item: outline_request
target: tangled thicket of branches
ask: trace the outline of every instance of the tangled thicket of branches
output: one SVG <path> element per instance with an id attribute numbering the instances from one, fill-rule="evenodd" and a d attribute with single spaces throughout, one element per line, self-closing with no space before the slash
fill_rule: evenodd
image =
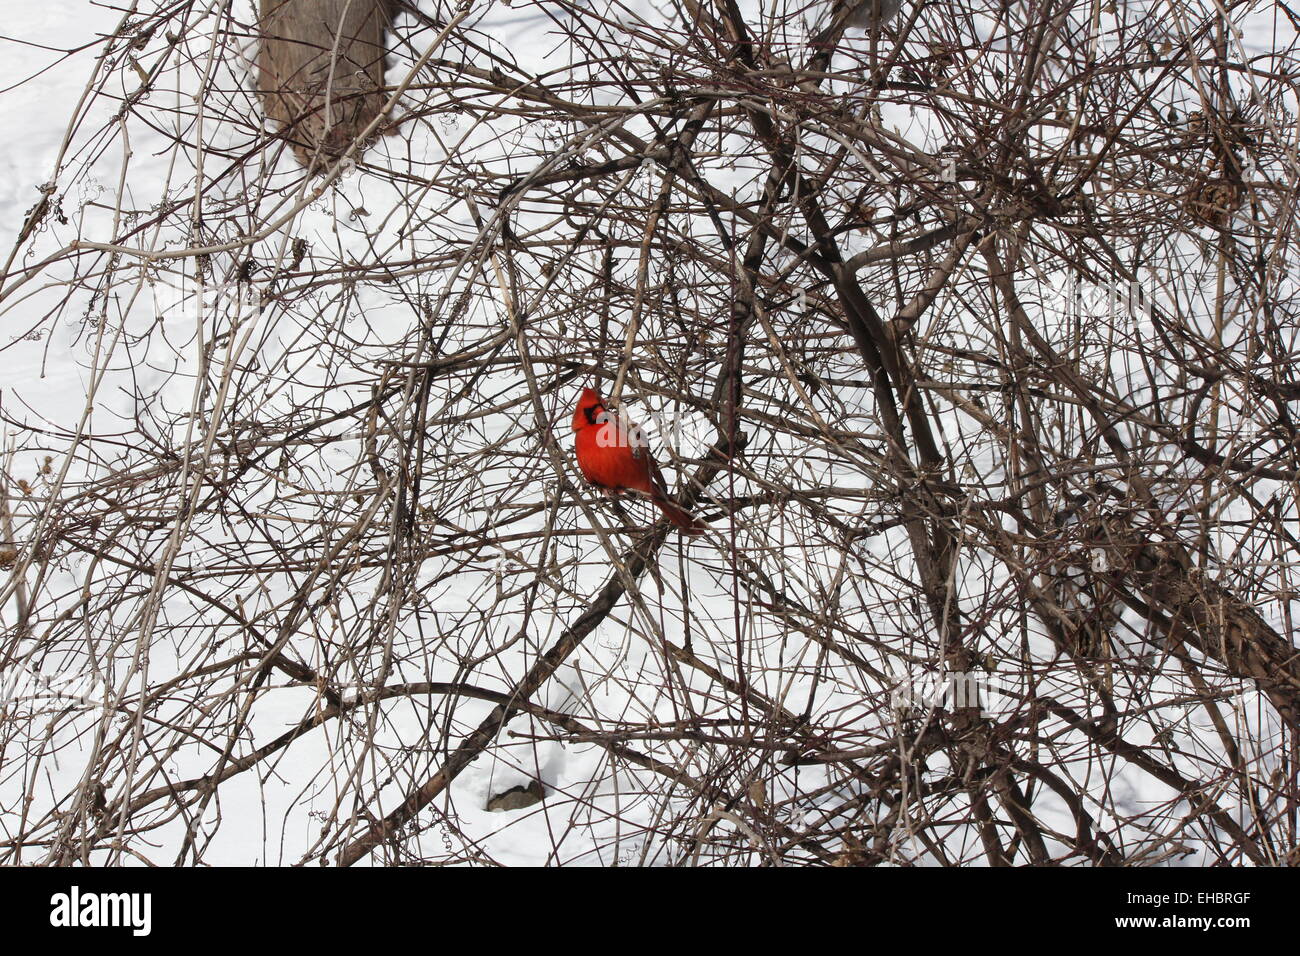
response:
<path id="1" fill-rule="evenodd" d="M 0 711 L 0 862 L 504 862 L 704 865 L 1296 863 L 1300 657 L 1293 639 L 1298 485 L 1296 31 L 1287 7 L 1264 2 L 910 2 L 883 26 L 821 0 L 526 0 L 406 5 L 390 21 L 384 106 L 350 146 L 322 148 L 319 114 L 289 128 L 262 118 L 251 3 L 141 2 L 101 44 L 58 161 L 7 261 L 0 297 L 16 360 L 44 362 L 45 377 L 5 389 L 3 640 L 0 673 L 12 690 Z M 579 388 L 595 383 L 649 429 L 676 494 L 712 526 L 702 539 L 671 534 L 644 500 L 593 495 L 573 465 L 569 422 Z"/>

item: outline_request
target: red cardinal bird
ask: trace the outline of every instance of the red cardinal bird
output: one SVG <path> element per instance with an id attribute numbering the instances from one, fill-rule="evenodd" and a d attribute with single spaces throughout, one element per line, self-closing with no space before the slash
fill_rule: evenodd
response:
<path id="1" fill-rule="evenodd" d="M 589 387 L 582 391 L 572 423 L 576 436 L 575 447 L 577 460 L 584 478 L 593 485 L 614 491 L 633 490 L 646 494 L 671 522 L 687 534 L 696 535 L 703 533 L 707 527 L 692 515 L 669 500 L 662 476 L 650 454 L 648 445 L 636 425 L 620 421 L 617 415 L 609 411 L 598 393 Z"/>

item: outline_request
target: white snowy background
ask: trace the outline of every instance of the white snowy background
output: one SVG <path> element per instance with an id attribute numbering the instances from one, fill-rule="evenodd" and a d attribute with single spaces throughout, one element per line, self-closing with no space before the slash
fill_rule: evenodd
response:
<path id="1" fill-rule="evenodd" d="M 105 256 L 40 264 L 78 239 L 159 252 L 236 240 L 249 225 L 279 218 L 309 187 L 289 154 L 237 160 L 262 134 L 250 81 L 251 37 L 233 41 L 205 80 L 202 70 L 217 20 L 196 4 L 179 66 L 163 66 L 152 93 L 117 116 L 140 76 L 119 62 L 106 94 L 83 99 L 122 10 L 76 0 L 45 4 L 0 0 L 0 236 L 15 238 L 48 183 L 59 206 L 17 250 L 9 275 L 31 269 L 0 307 L 0 390 L 10 477 L 25 477 L 50 497 L 86 496 L 143 448 L 195 449 L 229 437 L 240 421 L 307 422 L 372 400 L 379 366 L 420 355 L 421 309 L 459 287 L 452 267 L 406 270 L 396 281 L 306 282 L 261 310 L 224 301 L 202 312 L 183 296 L 195 268 L 193 259 L 125 260 L 104 287 Z M 460 568 L 455 557 L 427 556 L 401 606 L 374 599 L 385 572 L 381 563 L 313 593 L 290 647 L 305 662 L 371 686 L 385 658 L 386 683 L 463 680 L 504 693 L 576 616 L 608 576 L 606 551 L 592 537 L 556 536 L 539 558 L 557 477 L 541 448 L 517 363 L 501 360 L 474 380 L 474 395 L 516 404 L 484 420 L 452 421 L 463 379 L 436 384 L 431 403 L 448 414 L 433 440 L 446 461 L 501 444 L 488 472 L 468 470 L 454 486 L 424 488 L 422 505 L 447 526 L 487 530 L 500 521 L 520 543 Z M 861 728 L 860 747 L 891 740 L 890 716 L 872 711 L 884 685 L 848 668 L 813 674 L 820 647 L 756 608 L 735 586 L 724 532 L 696 543 L 671 542 L 641 588 L 658 621 L 621 605 L 533 699 L 552 710 L 642 724 L 683 718 L 663 683 L 676 672 L 649 633 L 680 643 L 695 629 L 695 651 L 725 675 L 752 674 L 765 695 L 825 726 Z M 123 855 L 104 845 L 89 853 L 90 862 L 174 862 L 192 826 L 209 865 L 313 862 L 333 824 L 360 810 L 389 812 L 493 706 L 487 701 L 411 696 L 310 731 L 267 763 L 222 784 L 197 821 L 165 815 Z M 410 842 L 422 856 L 516 864 L 680 863 L 680 844 L 661 835 L 688 795 L 636 768 L 614 767 L 601 745 L 551 739 L 547 723 L 522 714 L 432 807 L 455 825 L 435 822 Z M 290 259 L 293 240 L 306 240 L 311 267 L 438 259 L 476 231 L 465 204 L 362 169 L 349 174 L 248 250 L 268 271 Z M 765 567 L 798 599 L 835 608 L 841 626 L 901 653 L 858 645 L 883 675 L 900 672 L 925 615 L 905 608 L 914 571 L 900 526 L 869 538 L 860 564 L 807 538 L 795 510 L 737 530 L 742 542 L 785 549 Z M 312 489 L 277 485 L 273 460 L 247 481 L 242 523 L 202 514 L 187 526 L 172 561 L 202 590 L 243 547 L 255 565 L 267 539 L 295 540 L 304 522 L 346 529 L 364 510 L 353 497 L 374 483 L 361 439 L 348 422 L 315 430 Z M 205 661 L 229 658 L 214 611 L 173 587 L 150 609 L 144 594 L 124 594 L 92 661 L 75 645 L 33 658 L 41 633 L 6 642 L 11 658 L 45 674 L 94 667 L 102 700 L 133 696 Z M 97 727 L 129 742 L 131 717 L 89 710 L 50 718 L 52 758 L 33 761 L 12 740 L 0 766 L 0 839 L 10 840 L 29 816 L 63 805 L 87 773 Z M 378 140 L 365 163 L 434 178 L 445 159 L 480 156 L 516 176 L 495 137 L 567 135 L 573 131 L 487 127 L 442 116 Z M 477 35 L 532 76 L 565 67 L 574 53 L 536 7 L 495 3 L 472 14 Z M 757 438 L 770 473 L 845 490 L 863 525 L 888 514 L 862 475 L 843 463 L 805 458 L 785 434 Z M 322 706 L 319 691 L 274 674 L 252 702 L 233 755 L 264 745 Z M 781 776 L 762 800 L 787 807 L 787 823 L 809 825 L 856 794 L 824 768 L 803 765 Z M 67 554 L 41 584 L 43 627 L 55 628 L 57 607 L 76 617 L 86 589 L 116 586 L 93 554 Z M 136 793 L 212 772 L 227 739 L 169 741 L 169 753 L 145 753 Z M 957 593 L 967 606 L 989 612 L 989 631 L 1020 626 L 1002 574 L 975 549 L 963 558 Z M 1177 793 L 1118 762 L 1094 782 L 1116 814 L 1139 816 Z M 833 408 L 841 427 L 879 438 L 860 364 L 847 355 Z M 239 584 L 242 613 L 274 623 L 299 580 L 280 572 Z M 480 296 L 442 344 L 443 355 L 474 348 L 498 334 L 502 304 Z M 945 439 L 988 475 L 1004 466 L 997 443 L 957 415 L 944 414 Z M 983 346 L 961 303 L 944 295 L 925 322 L 954 348 Z M 1293 36 L 1268 3 L 1241 17 L 1249 52 L 1264 55 Z M 1196 777 L 1199 754 L 1221 750 L 1202 714 L 1176 727 L 1184 751 L 1168 758 Z M 1275 734 L 1274 715 L 1246 688 L 1233 712 L 1243 745 Z M 942 130 L 905 109 L 886 107 L 884 119 L 914 143 L 942 146 Z M 523 811 L 487 812 L 488 797 L 536 778 L 548 797 Z M 1131 384 L 1137 406 L 1152 386 L 1124 352 L 1107 355 L 1098 344 L 1094 359 Z M 199 150 L 177 148 L 172 137 L 204 142 L 202 205 L 212 220 L 190 233 L 183 204 L 194 205 Z M 1214 272 L 1191 246 L 1177 288 L 1213 295 Z M 576 383 L 547 394 L 547 409 L 562 449 Z M 160 513 L 175 512 L 195 489 L 182 474 L 156 485 Z M 752 168 L 739 156 L 735 170 L 709 169 L 712 185 L 755 193 Z M 150 721 L 192 723 L 194 698 L 181 692 L 152 711 Z M 1071 812 L 1048 792 L 1034 806 L 1043 822 L 1071 834 Z M 1050 323 L 1054 275 L 1019 278 Z M 697 455 L 712 432 L 690 409 L 680 455 Z M 704 777 L 726 748 L 676 752 L 686 770 Z M 234 366 L 239 396 L 215 418 L 212 388 Z M 900 861 L 936 862 L 900 828 Z M 1142 623 L 1126 611 L 1133 629 L 1124 653 L 1150 655 Z M 975 834 L 953 831 L 953 858 L 979 856 Z M 1212 862 L 1214 850 L 1189 833 L 1184 863 Z M 632 387 L 628 407 L 648 421 L 659 400 Z M 165 46 L 154 36 L 138 52 L 139 67 L 154 70 Z M 1289 619 L 1283 600 L 1260 605 L 1259 612 L 1284 633 Z M 1078 677 L 1063 672 L 1052 696 L 1079 700 Z M 217 728 L 245 698 L 231 694 L 209 716 Z M 162 555 L 172 527 L 137 530 Z M 735 718 L 735 703 L 705 702 L 703 717 Z M 524 564 L 549 568 L 531 599 Z M 559 527 L 585 528 L 583 512 L 566 506 Z M 532 218 L 558 245 L 565 225 Z M 239 0 L 230 18 L 249 25 L 252 3 Z M 405 98 L 404 110 L 444 93 L 428 89 Z M 1153 701 L 1176 691 L 1156 677 L 1147 691 Z M 393 51 L 390 81 L 411 58 L 411 51 Z M 844 241 L 850 254 L 878 241 L 866 235 Z M 1031 630 L 1024 638 L 1049 658 L 1047 639 Z M 467 675 L 462 662 L 491 652 L 489 662 Z M 637 8 L 651 24 L 663 15 L 648 0 Z M 937 778 L 950 771 L 938 755 L 924 773 Z M 51 847 L 32 845 L 21 859 L 42 860 Z M 206 82 L 216 89 L 197 111 L 195 94 Z M 849 578 L 855 602 L 835 601 Z M 14 597 L 4 608 L 6 628 L 17 614 Z M 337 319 L 320 339 L 322 313 Z"/>

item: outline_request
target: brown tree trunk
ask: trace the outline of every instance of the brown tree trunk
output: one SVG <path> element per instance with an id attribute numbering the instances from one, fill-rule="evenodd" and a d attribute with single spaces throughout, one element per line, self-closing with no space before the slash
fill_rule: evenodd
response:
<path id="1" fill-rule="evenodd" d="M 317 151 L 324 160 L 340 157 L 373 120 L 385 102 L 383 86 L 385 31 L 391 17 L 391 0 L 260 0 L 259 91 L 267 116 L 285 125 L 284 133 L 303 166 L 310 166 Z"/>

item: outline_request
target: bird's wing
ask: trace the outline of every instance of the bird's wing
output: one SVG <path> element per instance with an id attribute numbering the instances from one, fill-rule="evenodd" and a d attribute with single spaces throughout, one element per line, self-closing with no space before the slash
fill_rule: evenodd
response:
<path id="1" fill-rule="evenodd" d="M 630 419 L 625 409 L 621 407 L 617 411 L 616 425 L 620 438 L 621 443 L 625 443 L 631 450 L 634 457 L 640 458 L 649 456 L 650 446 L 644 431 Z"/>
<path id="2" fill-rule="evenodd" d="M 618 432 L 620 443 L 629 447 L 634 458 L 640 461 L 645 461 L 652 485 L 663 496 L 667 497 L 667 485 L 660 468 L 655 460 L 645 431 L 632 421 L 624 408 L 620 406 L 611 417 Z"/>
<path id="3" fill-rule="evenodd" d="M 631 421 L 624 410 L 619 408 L 619 423 L 634 457 L 646 461 L 652 484 L 663 496 L 667 496 L 667 486 L 662 472 L 654 457 L 645 431 Z"/>

